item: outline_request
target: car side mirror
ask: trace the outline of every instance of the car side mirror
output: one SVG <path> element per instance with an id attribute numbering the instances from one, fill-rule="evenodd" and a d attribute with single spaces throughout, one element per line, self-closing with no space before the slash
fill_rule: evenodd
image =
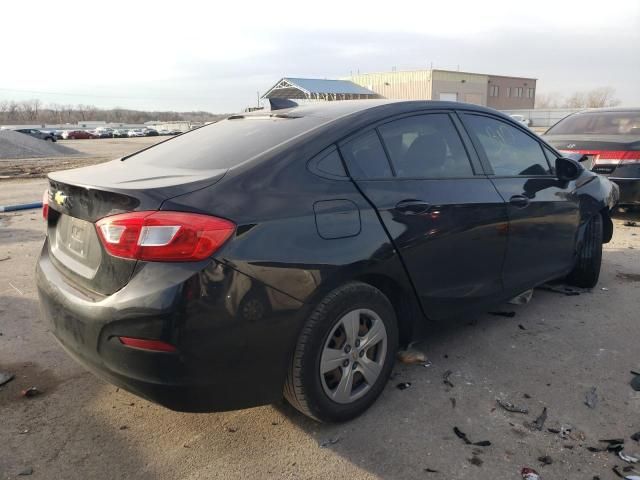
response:
<path id="1" fill-rule="evenodd" d="M 577 179 L 581 174 L 584 168 L 579 162 L 573 159 L 569 158 L 565 158 L 561 157 L 556 159 L 555 165 L 556 175 L 559 180 L 564 181 L 571 181 Z"/>

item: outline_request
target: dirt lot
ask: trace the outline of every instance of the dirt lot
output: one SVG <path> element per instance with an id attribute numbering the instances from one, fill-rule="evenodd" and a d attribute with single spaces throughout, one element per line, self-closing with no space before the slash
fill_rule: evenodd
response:
<path id="1" fill-rule="evenodd" d="M 59 144 L 72 148 L 80 152 L 80 154 L 66 157 L 23 159 L 10 160 L 0 159 L 0 179 L 20 177 L 24 178 L 41 177 L 52 171 L 77 167 L 94 164 L 117 158 L 170 138 L 165 136 L 158 136 L 154 137 L 123 138 L 82 140 L 60 140 Z"/>
<path id="2" fill-rule="evenodd" d="M 332 478 L 369 479 L 519 479 L 522 466 L 534 467 L 544 479 L 614 479 L 613 465 L 629 465 L 608 452 L 591 452 L 585 447 L 601 447 L 600 438 L 626 438 L 627 451 L 640 452 L 640 445 L 628 438 L 640 429 L 640 394 L 629 387 L 630 370 L 639 370 L 640 228 L 623 226 L 623 218 L 617 219 L 613 243 L 606 245 L 601 283 L 592 291 L 575 297 L 537 289 L 528 306 L 503 305 L 495 310 L 515 311 L 513 319 L 486 314 L 434 327 L 427 340 L 416 346 L 428 355 L 432 366 L 399 365 L 379 401 L 364 416 L 344 425 L 317 425 L 283 404 L 219 414 L 179 414 L 152 404 L 96 379 L 64 354 L 39 316 L 33 277 L 34 264 L 43 240 L 43 227 L 38 210 L 0 216 L 0 370 L 14 373 L 17 378 L 0 388 L 0 479 L 12 478 L 31 469 L 33 479 L 309 479 Z M 39 197 L 44 180 L 26 182 L 2 182 L 0 203 L 7 196 Z M 529 414 L 509 413 L 495 405 L 498 397 L 529 408 Z M 549 416 L 541 432 L 524 427 L 541 413 L 546 406 Z M 456 426 L 473 441 L 490 440 L 490 447 L 469 446 L 453 434 Z M 595 386 L 598 399 L 594 409 L 585 406 L 585 393 Z M 566 424 L 573 428 L 566 439 L 548 430 Z M 35 385 L 43 394 L 24 399 L 19 391 Z M 453 387 L 444 385 L 442 375 L 450 369 Z M 545 466 L 537 458 L 550 455 L 553 463 Z M 399 382 L 412 382 L 407 390 L 396 389 Z"/>

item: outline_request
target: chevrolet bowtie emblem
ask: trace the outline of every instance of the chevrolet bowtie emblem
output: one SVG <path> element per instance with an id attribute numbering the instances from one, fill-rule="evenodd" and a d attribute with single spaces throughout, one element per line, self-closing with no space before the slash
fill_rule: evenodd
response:
<path id="1" fill-rule="evenodd" d="M 59 206 L 63 206 L 67 200 L 68 196 L 64 194 L 60 191 L 57 191 L 54 196 L 54 200 Z"/>

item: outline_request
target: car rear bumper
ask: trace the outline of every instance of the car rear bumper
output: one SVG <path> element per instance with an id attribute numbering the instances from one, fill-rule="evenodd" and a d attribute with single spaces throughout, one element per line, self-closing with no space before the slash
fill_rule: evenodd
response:
<path id="1" fill-rule="evenodd" d="M 100 296 L 80 290 L 58 271 L 51 261 L 46 242 L 36 269 L 37 287 L 43 314 L 49 322 L 54 336 L 72 357 L 102 378 L 133 393 L 174 410 L 197 412 L 231 410 L 269 403 L 280 399 L 287 367 L 306 309 L 305 305 L 223 264 L 212 261 L 176 264 L 143 263 L 124 288 L 110 296 Z M 176 346 L 176 352 L 157 352 L 128 347 L 120 343 L 119 336 L 162 340 Z"/>

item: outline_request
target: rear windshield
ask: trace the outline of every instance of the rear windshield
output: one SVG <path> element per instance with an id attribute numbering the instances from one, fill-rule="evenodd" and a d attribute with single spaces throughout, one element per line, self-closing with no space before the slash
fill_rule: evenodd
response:
<path id="1" fill-rule="evenodd" d="M 235 116 L 200 128 L 174 138 L 129 157 L 125 160 L 131 162 L 135 161 L 156 166 L 191 169 L 227 169 L 237 165 L 323 123 L 327 120 L 311 116 L 300 117 L 278 117 L 265 115 L 261 117 L 251 116 Z"/>
<path id="2" fill-rule="evenodd" d="M 570 116 L 562 120 L 550 129 L 547 134 L 561 135 L 562 134 L 590 134 L 613 135 L 640 135 L 640 112 L 597 112 L 592 113 L 583 113 Z"/>

